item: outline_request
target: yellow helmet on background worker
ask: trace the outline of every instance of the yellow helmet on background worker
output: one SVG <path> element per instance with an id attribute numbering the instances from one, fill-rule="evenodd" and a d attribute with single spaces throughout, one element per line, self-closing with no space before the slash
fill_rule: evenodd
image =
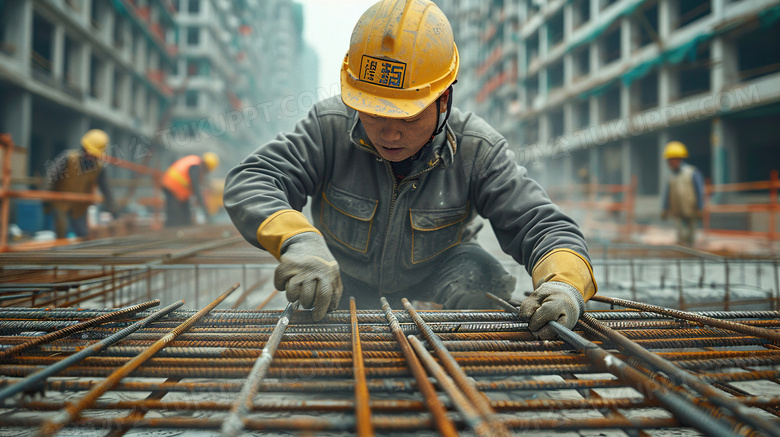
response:
<path id="1" fill-rule="evenodd" d="M 670 141 L 666 146 L 664 150 L 663 157 L 666 160 L 676 158 L 684 159 L 688 157 L 688 153 L 687 149 L 683 143 L 678 141 Z"/>
<path id="2" fill-rule="evenodd" d="M 209 171 L 212 171 L 218 167 L 219 163 L 219 159 L 218 155 L 212 152 L 207 152 L 203 154 L 202 159 Z"/>
<path id="3" fill-rule="evenodd" d="M 109 136 L 105 131 L 98 129 L 91 129 L 84 134 L 81 139 L 81 145 L 88 154 L 99 158 L 105 150 L 109 142 Z"/>
<path id="4" fill-rule="evenodd" d="M 352 33 L 349 50 L 343 61 L 341 72 L 341 93 L 344 103 L 355 110 L 377 116 L 393 118 L 409 118 L 420 113 L 440 96 L 455 82 L 459 68 L 459 57 L 449 21 L 441 10 L 429 0 L 384 0 L 373 5 L 361 16 Z"/>

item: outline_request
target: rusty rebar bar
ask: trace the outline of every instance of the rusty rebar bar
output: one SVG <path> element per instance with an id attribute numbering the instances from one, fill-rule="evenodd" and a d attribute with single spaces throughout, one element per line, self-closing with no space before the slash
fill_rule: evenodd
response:
<path id="1" fill-rule="evenodd" d="M 221 430 L 222 435 L 227 436 L 236 436 L 240 434 L 243 429 L 243 419 L 251 409 L 254 399 L 258 392 L 260 385 L 264 378 L 273 360 L 276 349 L 281 340 L 292 314 L 298 308 L 298 301 L 289 303 L 281 315 L 271 336 L 261 352 L 248 376 L 238 397 L 232 406 L 230 414 L 224 421 Z"/>
<path id="2" fill-rule="evenodd" d="M 751 326 L 731 321 L 717 319 L 689 312 L 678 310 L 622 299 L 604 296 L 596 295 L 591 298 L 600 302 L 648 311 L 654 312 L 668 316 L 700 323 L 704 325 L 718 327 L 753 336 L 767 339 L 780 344 L 780 333 L 759 327 Z"/>
<path id="3" fill-rule="evenodd" d="M 601 324 L 588 314 L 584 314 L 580 320 L 595 331 L 610 339 L 626 354 L 637 358 L 657 371 L 663 372 L 674 384 L 684 384 L 705 397 L 711 402 L 726 409 L 757 430 L 765 432 L 769 435 L 780 435 L 780 427 L 769 421 L 752 413 L 745 405 L 723 395 L 713 387 L 689 372 L 683 370 L 658 355 L 652 353 L 633 342 L 618 332 Z"/>
<path id="4" fill-rule="evenodd" d="M 0 391 L 0 404 L 10 397 L 22 391 L 28 391 L 32 388 L 38 386 L 49 377 L 55 375 L 73 364 L 81 361 L 88 357 L 99 353 L 103 350 L 134 332 L 161 318 L 182 305 L 185 301 L 180 301 L 167 306 L 156 312 L 107 338 L 96 343 L 66 358 L 62 359 L 15 384 L 7 387 Z"/>
<path id="5" fill-rule="evenodd" d="M 75 324 L 45 335 L 39 337 L 35 337 L 27 341 L 0 352 L 0 362 L 5 362 L 9 356 L 16 355 L 29 348 L 54 341 L 88 329 L 94 326 L 128 317 L 138 312 L 151 307 L 159 305 L 160 300 L 156 299 L 150 301 L 135 305 Z"/>
<path id="6" fill-rule="evenodd" d="M 44 423 L 36 434 L 40 436 L 48 436 L 56 433 L 72 421 L 80 416 L 82 411 L 90 406 L 102 395 L 113 388 L 119 381 L 139 367 L 182 332 L 184 332 L 238 288 L 239 284 L 235 284 L 219 297 L 176 328 L 170 333 L 156 342 L 143 354 L 136 357 L 111 373 L 104 382 L 91 390 L 77 402 L 60 411 L 57 415 Z"/>
<path id="7" fill-rule="evenodd" d="M 455 360 L 438 337 L 412 306 L 406 298 L 402 298 L 402 302 L 405 308 L 414 321 L 424 338 L 433 349 L 442 365 L 453 379 L 458 387 L 468 399 L 473 404 L 480 415 L 489 426 L 492 434 L 497 436 L 509 435 L 509 431 L 496 420 L 495 412 L 491 407 L 485 394 L 478 391 L 461 367 Z"/>
<path id="8" fill-rule="evenodd" d="M 350 316 L 352 339 L 352 363 L 354 384 L 356 432 L 357 436 L 365 436 L 369 437 L 375 435 L 375 431 L 371 421 L 370 396 L 366 381 L 366 377 L 357 318 L 355 298 L 351 295 L 349 303 L 350 307 Z"/>
<path id="9" fill-rule="evenodd" d="M 400 327 L 397 319 L 385 297 L 381 297 L 380 300 L 391 330 L 396 337 L 397 342 L 406 361 L 410 371 L 414 377 L 418 387 L 425 400 L 425 403 L 434 420 L 434 424 L 441 435 L 445 437 L 453 437 L 458 435 L 457 431 L 453 423 L 449 418 L 445 409 L 437 395 L 435 388 L 428 378 L 422 365 L 419 359 L 415 354 Z"/>
<path id="10" fill-rule="evenodd" d="M 595 344 L 555 321 L 550 321 L 546 323 L 553 328 L 558 336 L 585 355 L 592 365 L 610 373 L 626 384 L 638 390 L 648 399 L 657 399 L 670 411 L 674 413 L 677 419 L 708 435 L 728 436 L 737 437 L 736 433 L 717 418 L 708 414 L 683 397 L 673 391 L 670 391 L 651 378 Z M 487 297 L 500 304 L 504 309 L 519 316 L 520 310 L 497 296 L 487 292 Z"/>
<path id="11" fill-rule="evenodd" d="M 474 432 L 478 436 L 492 436 L 493 434 L 490 426 L 450 377 L 447 373 L 436 361 L 421 342 L 421 341 L 412 335 L 408 335 L 407 339 L 421 361 L 425 366 L 430 374 L 435 378 L 439 386 L 446 392 L 455 408 L 461 413 L 463 420 Z"/>

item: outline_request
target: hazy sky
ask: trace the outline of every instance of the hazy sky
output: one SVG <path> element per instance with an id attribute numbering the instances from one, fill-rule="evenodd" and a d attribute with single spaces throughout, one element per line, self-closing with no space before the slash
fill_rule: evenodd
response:
<path id="1" fill-rule="evenodd" d="M 296 0 L 304 6 L 304 37 L 317 53 L 319 57 L 319 86 L 329 91 L 332 85 L 339 83 L 339 73 L 342 60 L 348 49 L 350 35 L 355 24 L 365 10 L 378 1 L 376 0 Z"/>

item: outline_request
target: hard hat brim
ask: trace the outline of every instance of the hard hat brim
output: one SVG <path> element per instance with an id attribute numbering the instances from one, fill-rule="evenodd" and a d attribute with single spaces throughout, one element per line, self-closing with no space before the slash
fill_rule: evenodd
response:
<path id="1" fill-rule="evenodd" d="M 410 87 L 402 89 L 387 87 L 360 80 L 350 72 L 348 55 L 344 58 L 340 76 L 342 102 L 357 111 L 381 117 L 392 118 L 410 118 L 419 114 L 434 102 L 454 83 L 458 73 L 459 65 L 457 46 L 454 51 L 451 69 L 443 76 L 434 82 L 417 87 Z"/>

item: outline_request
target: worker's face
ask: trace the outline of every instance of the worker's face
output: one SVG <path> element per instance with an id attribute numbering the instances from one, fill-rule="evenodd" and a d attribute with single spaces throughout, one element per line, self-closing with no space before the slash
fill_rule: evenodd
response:
<path id="1" fill-rule="evenodd" d="M 679 170 L 679 169 L 681 165 L 682 159 L 678 158 L 671 158 L 666 161 L 668 165 L 671 170 L 675 171 Z"/>
<path id="2" fill-rule="evenodd" d="M 369 138 L 381 157 L 389 161 L 398 162 L 413 156 L 427 143 L 437 125 L 439 114 L 435 102 L 418 115 L 405 119 L 399 119 L 380 117 L 360 112 L 359 116 Z M 440 105 L 442 112 L 446 111 L 448 92 L 440 97 Z"/>

